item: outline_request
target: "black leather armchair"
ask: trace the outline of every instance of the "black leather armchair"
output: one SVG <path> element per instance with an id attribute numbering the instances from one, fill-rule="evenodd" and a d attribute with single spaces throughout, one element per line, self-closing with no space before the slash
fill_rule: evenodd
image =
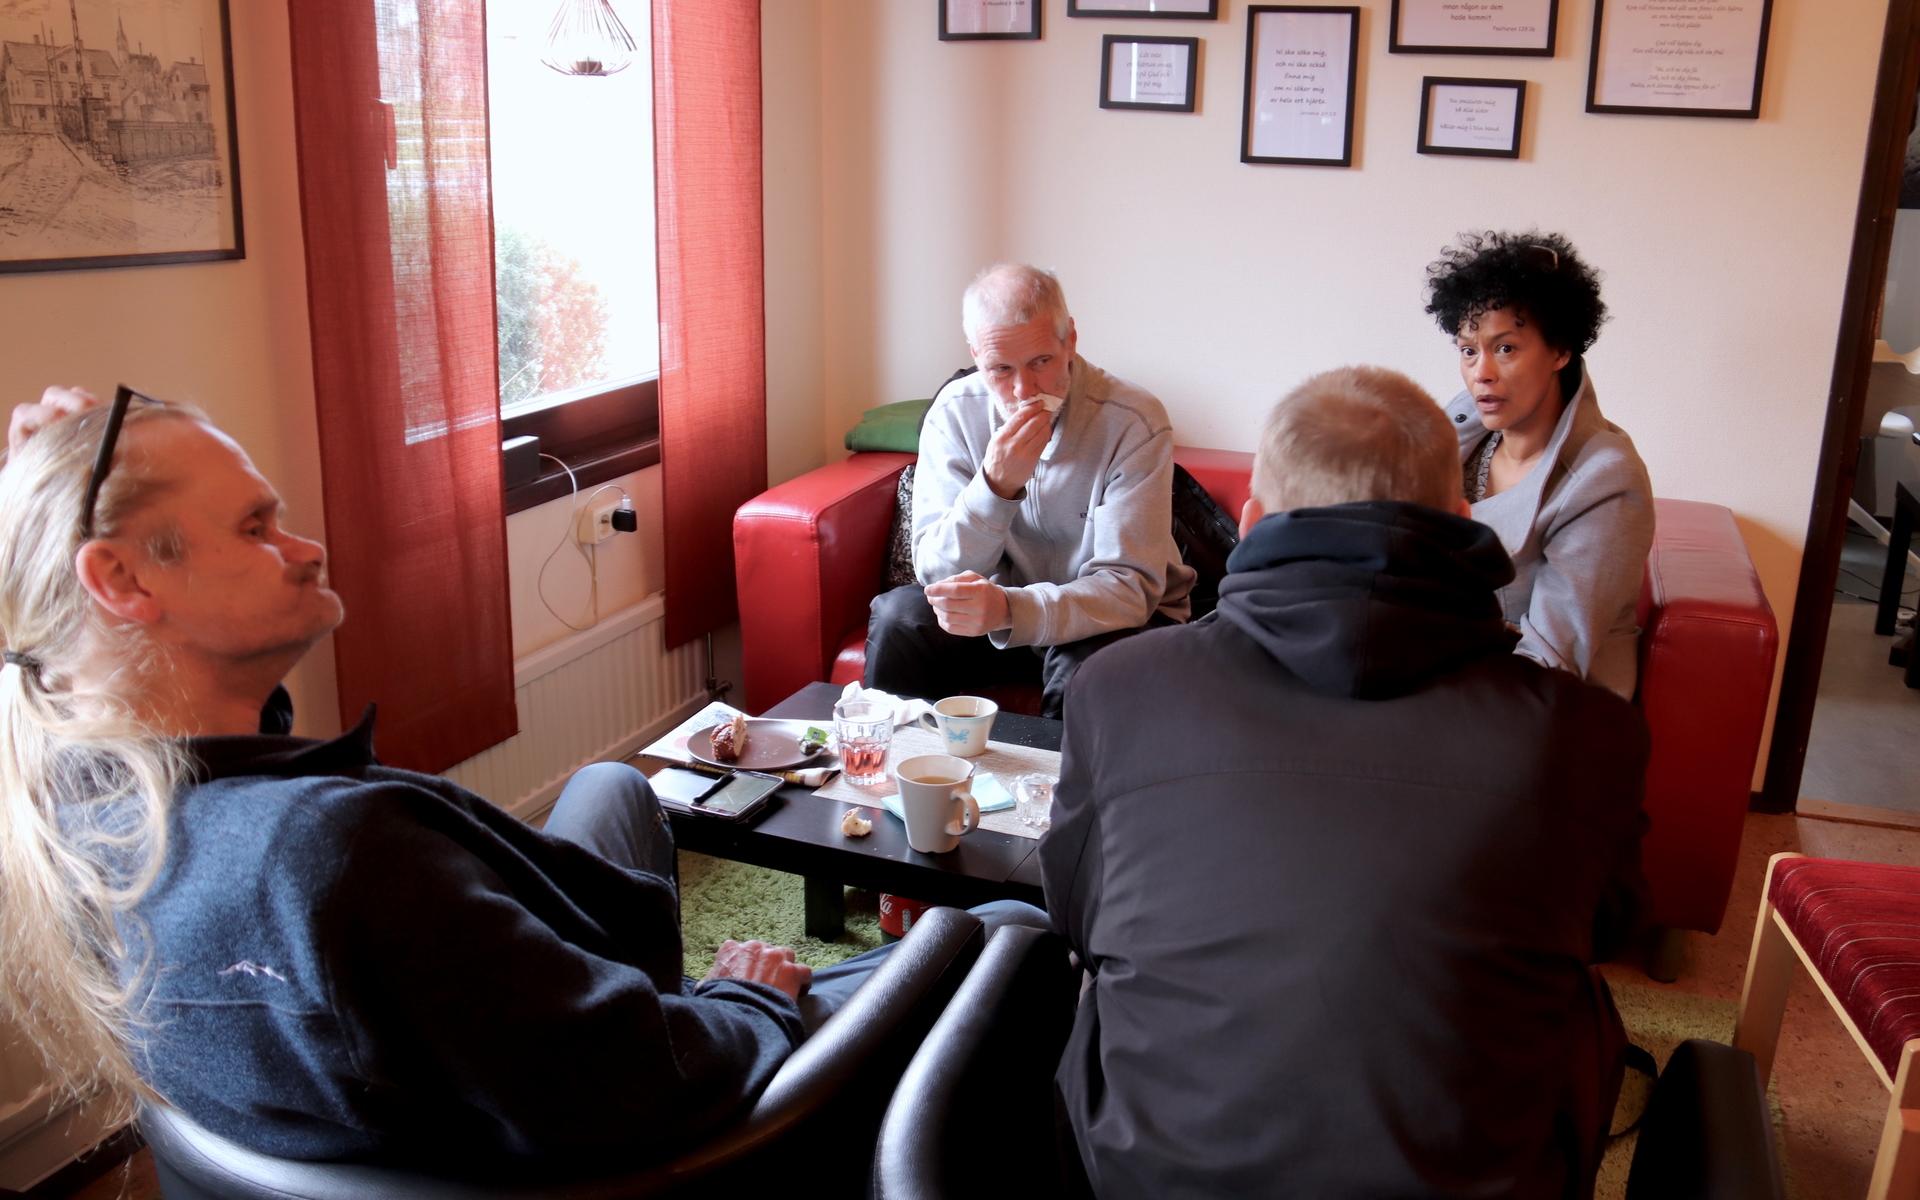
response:
<path id="1" fill-rule="evenodd" d="M 870 1152 L 887 1098 L 916 1049 L 980 954 L 984 938 L 980 920 L 958 909 L 933 909 L 923 915 L 864 986 L 784 1064 L 744 1119 L 703 1144 L 669 1161 L 615 1176 L 569 1177 L 564 1167 L 546 1167 L 536 1176 L 456 1179 L 367 1165 L 278 1160 L 224 1141 L 172 1109 L 150 1108 L 139 1118 L 167 1200 L 448 1200 L 608 1200 L 671 1195 L 687 1189 L 720 1196 L 755 1185 L 760 1176 L 783 1178 L 782 1191 L 792 1188 L 794 1160 L 780 1151 L 806 1145 L 808 1192 L 856 1196 L 870 1170 Z"/>
<path id="2" fill-rule="evenodd" d="M 1074 1020 L 1081 973 L 1071 965 L 1065 942 L 1052 932 L 1008 925 L 994 932 L 979 960 L 906 1069 L 886 1111 L 874 1156 L 871 1194 L 881 1200 L 920 1200 L 1013 1194 L 1089 1198 L 1090 1194 L 1074 1143 L 1058 1106 L 1054 1075 Z M 978 1122 L 991 1114 L 994 1131 L 990 1150 Z"/>

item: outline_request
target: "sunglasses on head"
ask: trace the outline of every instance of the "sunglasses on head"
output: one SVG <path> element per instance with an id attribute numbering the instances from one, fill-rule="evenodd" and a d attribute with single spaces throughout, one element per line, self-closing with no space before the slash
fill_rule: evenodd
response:
<path id="1" fill-rule="evenodd" d="M 161 405 L 166 403 L 123 385 L 118 386 L 108 413 L 100 445 L 93 464 L 84 498 L 80 529 L 83 541 L 93 538 L 98 496 L 112 462 L 119 435 L 128 409 L 133 401 Z"/>

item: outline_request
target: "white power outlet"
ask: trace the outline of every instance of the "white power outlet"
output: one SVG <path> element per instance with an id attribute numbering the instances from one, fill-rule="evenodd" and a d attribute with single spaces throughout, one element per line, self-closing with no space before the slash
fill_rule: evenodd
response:
<path id="1" fill-rule="evenodd" d="M 617 532 L 612 525 L 612 515 L 620 506 L 619 498 L 609 498 L 581 510 L 577 516 L 576 537 L 580 545 L 594 545 L 614 537 Z"/>

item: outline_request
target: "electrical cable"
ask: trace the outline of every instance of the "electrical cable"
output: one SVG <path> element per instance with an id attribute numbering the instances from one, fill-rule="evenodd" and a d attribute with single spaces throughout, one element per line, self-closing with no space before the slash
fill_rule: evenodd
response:
<path id="1" fill-rule="evenodd" d="M 590 555 L 586 554 L 586 548 L 578 546 L 575 532 L 581 503 L 576 502 L 563 528 L 561 537 L 542 564 L 536 580 L 536 591 L 542 603 L 553 617 L 568 628 L 577 632 L 588 631 L 598 622 L 597 601 L 597 571 Z M 547 597 L 544 588 L 546 574 L 554 558 L 569 539 L 574 539 L 584 558 L 588 559 L 590 574 L 590 596 L 592 616 L 588 626 L 575 625 L 560 614 Z M 540 457 L 551 460 L 562 468 L 569 478 L 572 496 L 578 500 L 579 493 L 577 479 L 571 467 L 556 456 L 541 451 Z"/>
<path id="2" fill-rule="evenodd" d="M 1880 587 L 1880 580 L 1867 578 L 1849 568 L 1842 566 L 1839 571 L 1870 587 L 1876 588 Z M 1903 588 L 1900 593 L 1903 598 L 1911 594 L 1920 593 L 1920 583 L 1914 586 Z"/>

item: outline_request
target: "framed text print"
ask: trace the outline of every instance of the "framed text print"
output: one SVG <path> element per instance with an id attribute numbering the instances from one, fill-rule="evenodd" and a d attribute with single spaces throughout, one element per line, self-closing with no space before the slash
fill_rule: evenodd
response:
<path id="1" fill-rule="evenodd" d="M 1194 112 L 1198 72 L 1199 38 L 1104 35 L 1102 45 L 1100 108 Z"/>
<path id="2" fill-rule="evenodd" d="M 1396 53 L 1553 56 L 1559 0 L 1393 0 L 1390 16 L 1389 52 Z"/>
<path id="3" fill-rule="evenodd" d="M 1350 6 L 1249 5 L 1241 161 L 1251 163 L 1351 166 L 1360 9 Z"/>
<path id="4" fill-rule="evenodd" d="M 1519 158 L 1525 104 L 1526 80 L 1427 77 L 1423 81 L 1417 152 L 1425 154 Z"/>
<path id="5" fill-rule="evenodd" d="M 1586 110 L 1596 112 L 1758 119 L 1773 0 L 1596 0 Z"/>
<path id="6" fill-rule="evenodd" d="M 938 0 L 938 37 L 944 41 L 991 40 L 1038 40 L 1041 36 L 1041 0 Z"/>

